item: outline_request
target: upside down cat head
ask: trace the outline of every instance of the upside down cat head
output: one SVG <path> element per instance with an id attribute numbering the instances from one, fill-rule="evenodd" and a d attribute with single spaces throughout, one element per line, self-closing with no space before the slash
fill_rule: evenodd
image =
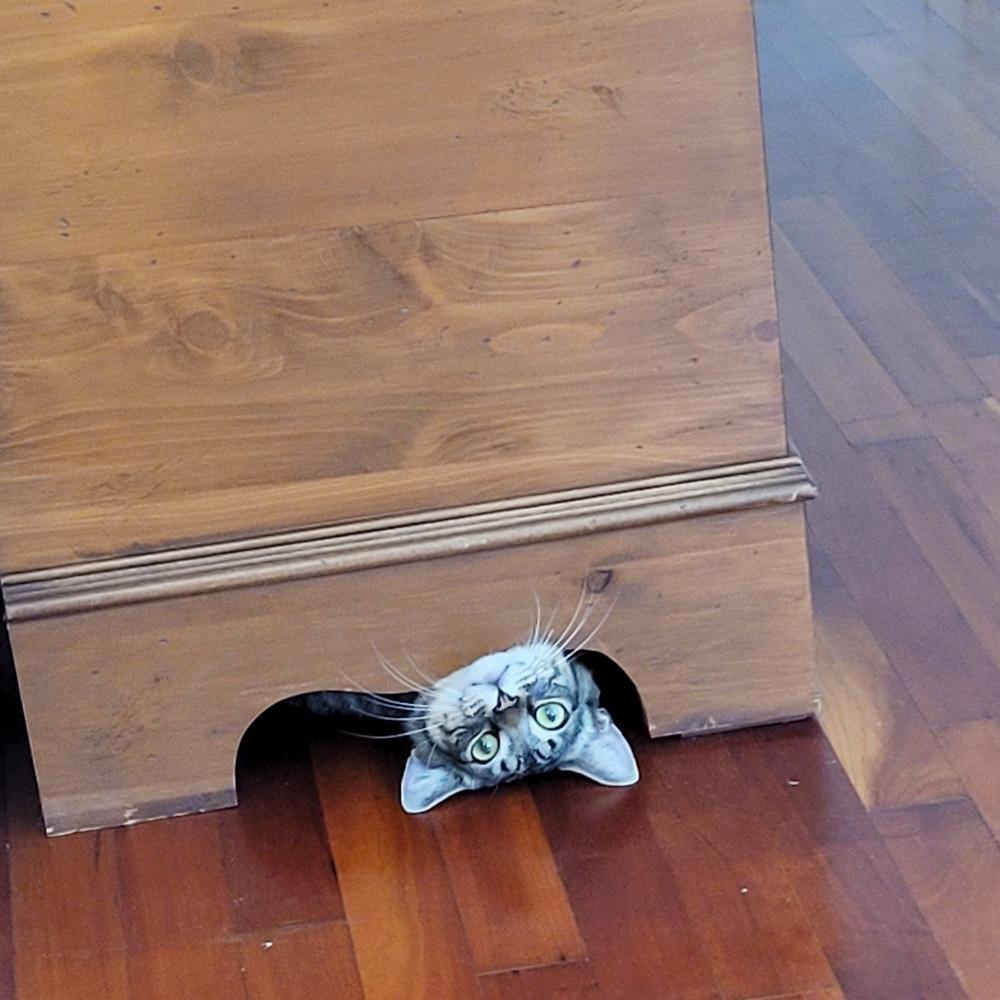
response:
<path id="1" fill-rule="evenodd" d="M 538 640 L 487 655 L 441 679 L 422 692 L 413 705 L 413 747 L 404 772 L 401 790 L 403 808 L 410 813 L 422 813 L 458 792 L 483 788 L 553 770 L 574 771 L 604 785 L 631 785 L 639 779 L 638 768 L 632 750 L 606 710 L 599 706 L 599 690 L 589 671 L 555 643 Z"/>

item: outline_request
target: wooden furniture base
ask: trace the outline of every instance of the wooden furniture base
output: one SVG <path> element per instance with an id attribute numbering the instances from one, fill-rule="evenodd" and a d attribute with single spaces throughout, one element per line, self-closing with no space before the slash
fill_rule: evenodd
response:
<path id="1" fill-rule="evenodd" d="M 13 642 L 47 830 L 52 834 L 216 808 L 236 803 L 234 764 L 242 735 L 261 711 L 291 695 L 322 688 L 396 690 L 402 686 L 380 667 L 375 650 L 403 665 L 409 656 L 428 674 L 444 674 L 490 649 L 502 648 L 527 636 L 538 598 L 545 614 L 565 622 L 584 590 L 594 599 L 593 622 L 607 616 L 589 646 L 613 657 L 637 684 L 652 735 L 701 732 L 807 716 L 815 707 L 809 599 L 801 504 L 813 489 L 796 458 L 438 512 L 424 520 L 399 518 L 10 576 L 4 581 Z"/>

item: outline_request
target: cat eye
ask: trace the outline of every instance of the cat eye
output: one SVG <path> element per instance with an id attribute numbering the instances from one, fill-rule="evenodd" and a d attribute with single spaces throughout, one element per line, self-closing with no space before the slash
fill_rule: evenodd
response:
<path id="1" fill-rule="evenodd" d="M 492 732 L 484 732 L 469 746 L 469 753 L 473 760 L 479 763 L 487 763 L 493 759 L 499 751 L 500 743 L 498 736 Z"/>
<path id="2" fill-rule="evenodd" d="M 563 727 L 569 719 L 569 712 L 561 703 L 554 701 L 540 703 L 534 710 L 533 715 L 537 723 L 544 729 L 555 730 Z"/>

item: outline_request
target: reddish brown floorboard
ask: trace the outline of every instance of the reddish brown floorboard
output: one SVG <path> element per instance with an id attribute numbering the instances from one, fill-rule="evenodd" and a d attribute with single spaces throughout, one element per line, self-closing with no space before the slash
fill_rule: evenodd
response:
<path id="1" fill-rule="evenodd" d="M 9 674 L 0 690 L 4 763 L 0 775 L 0 1000 L 127 1000 L 428 997 L 539 998 L 898 1000 L 1000 997 L 1000 616 L 1000 397 L 1000 3 L 966 0 L 756 0 L 756 12 L 791 435 L 823 492 L 809 511 L 824 720 L 685 741 L 635 739 L 643 777 L 633 790 L 602 789 L 574 777 L 555 777 L 489 797 L 457 799 L 427 818 L 406 818 L 395 803 L 402 755 L 388 745 L 303 737 L 275 714 L 255 727 L 241 753 L 239 811 L 46 841 Z"/>

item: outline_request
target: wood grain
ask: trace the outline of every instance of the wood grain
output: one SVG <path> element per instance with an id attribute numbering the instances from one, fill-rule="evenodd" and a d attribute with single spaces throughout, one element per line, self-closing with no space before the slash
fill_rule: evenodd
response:
<path id="1" fill-rule="evenodd" d="M 1000 719 L 987 719 L 960 724 L 940 730 L 937 735 L 955 770 L 960 775 L 966 790 L 996 839 L 1000 842 L 1000 770 L 990 765 L 1000 758 Z"/>
<path id="2" fill-rule="evenodd" d="M 338 1000 L 363 1000 L 364 996 L 354 959 L 353 943 L 349 929 L 344 923 L 325 923 L 307 927 L 287 928 L 265 938 L 261 935 L 244 943 L 242 951 L 242 965 L 248 1000 L 286 1000 L 299 997 L 334 997 Z"/>
<path id="3" fill-rule="evenodd" d="M 649 811 L 650 797 L 644 779 L 634 789 L 608 789 L 585 784 L 583 779 L 565 776 L 547 783 L 535 794 L 541 817 L 586 946 L 603 997 L 623 998 L 655 995 L 667 982 L 672 996 L 682 999 L 717 995 L 714 974 L 698 931 L 683 902 L 677 874 L 668 863 L 656 839 Z"/>
<path id="4" fill-rule="evenodd" d="M 277 927 L 322 923 L 343 918 L 343 907 L 331 862 L 304 737 L 296 722 L 264 718 L 252 727 L 240 744 L 236 778 L 241 808 L 218 815 L 222 855 L 232 906 L 232 925 L 235 932 L 257 934 Z M 288 954 L 294 954 L 298 946 L 289 945 Z"/>
<path id="5" fill-rule="evenodd" d="M 793 878 L 797 898 L 808 915 L 845 997 L 906 998 L 917 996 L 960 998 L 965 996 L 933 932 L 928 928 L 887 850 L 859 802 L 845 774 L 827 747 L 811 736 L 809 722 L 779 732 L 764 730 L 734 734 L 728 743 L 745 776 L 745 784 L 759 790 L 771 837 L 771 848 L 778 853 Z M 863 895 L 855 890 L 864 884 Z"/>
<path id="6" fill-rule="evenodd" d="M 529 789 L 503 788 L 495 796 L 479 796 L 457 808 L 444 808 L 432 818 L 476 969 L 479 974 L 577 961 L 587 956 Z M 516 868 L 509 863 L 511 855 L 524 859 Z"/>
<path id="7" fill-rule="evenodd" d="M 69 1000 L 85 1000 L 98 996 L 119 1000 L 128 999 L 125 930 L 118 904 L 118 874 L 116 842 L 110 832 L 89 833 L 68 841 L 46 841 L 39 822 L 30 759 L 18 727 L 11 729 L 11 742 L 6 751 L 10 893 L 7 904 L 10 910 L 13 952 L 12 974 L 16 977 L 17 998 L 65 997 Z"/>
<path id="8" fill-rule="evenodd" d="M 784 454 L 770 258 L 760 213 L 735 226 L 728 217 L 691 218 L 663 195 L 255 241 L 161 250 L 2 270 L 4 390 L 0 559 L 7 572 L 199 538 L 229 537 L 615 481 Z"/>
<path id="9" fill-rule="evenodd" d="M 340 740 L 335 744 L 316 744 L 313 748 L 314 766 L 333 859 L 338 868 L 345 909 L 350 924 L 360 980 L 366 1000 L 391 1000 L 399 995 L 400 984 L 406 983 L 408 994 L 415 998 L 466 998 L 479 996 L 478 984 L 448 876 L 429 818 L 409 818 L 398 806 L 398 784 L 402 763 L 399 753 L 373 754 L 356 741 Z M 440 940 L 448 941 L 447 947 L 437 947 Z"/>
<path id="10" fill-rule="evenodd" d="M 798 899 L 785 857 L 776 849 L 765 794 L 749 789 L 741 769 L 734 761 L 724 740 L 714 738 L 703 741 L 683 741 L 674 745 L 669 753 L 650 755 L 647 776 L 662 783 L 665 794 L 654 800 L 653 825 L 658 843 L 681 886 L 682 897 L 708 956 L 722 997 L 751 997 L 835 989 L 838 984 L 807 912 Z M 732 822 L 733 812 L 745 818 L 737 825 Z"/>
<path id="11" fill-rule="evenodd" d="M 451 3 L 409 1 L 358 7 L 313 6 L 291 16 L 287 4 L 183 5 L 171 13 L 114 3 L 107 12 L 78 11 L 74 18 L 39 18 L 37 9 L 4 46 L 2 86 L 11 99 L 4 115 L 4 132 L 20 154 L 2 164 L 0 193 L 13 208 L 0 233 L 3 259 L 20 261 L 146 248 L 558 203 L 651 190 L 670 190 L 678 203 L 717 211 L 719 192 L 752 199 L 758 227 L 764 222 L 763 179 L 750 9 L 742 0 L 663 0 L 624 10 L 589 0 L 568 13 L 558 6 L 476 0 L 457 11 Z M 703 129 L 700 117 L 709 91 L 719 128 Z M 652 127 L 663 120 L 677 123 L 669 130 Z"/>
<path id="12" fill-rule="evenodd" d="M 1000 672 L 962 616 L 945 586 L 930 567 L 868 470 L 860 460 L 791 361 L 786 366 L 786 396 L 797 442 L 820 486 L 820 497 L 812 503 L 809 525 L 840 575 L 859 610 L 925 718 L 934 726 L 981 717 L 1000 711 Z M 940 663 L 950 663 L 948 672 L 941 671 Z"/>
<path id="13" fill-rule="evenodd" d="M 810 542 L 811 579 L 817 641 L 817 664 L 822 702 L 821 718 L 825 732 L 863 803 L 868 809 L 938 800 L 963 794 L 964 786 L 904 684 L 885 655 L 817 539 Z"/>
<path id="14" fill-rule="evenodd" d="M 480 986 L 485 1000 L 521 1000 L 525 998 L 544 997 L 553 1000 L 591 1000 L 602 995 L 589 963 L 572 962 L 480 976 Z"/>
<path id="15" fill-rule="evenodd" d="M 21 686 L 49 828 L 63 830 L 216 807 L 233 800 L 235 751 L 248 725 L 270 705 L 299 692 L 331 688 L 398 690 L 372 653 L 373 644 L 394 661 L 407 652 L 441 676 L 486 650 L 504 648 L 527 634 L 537 592 L 545 612 L 566 620 L 589 578 L 597 617 L 612 609 L 591 646 L 619 661 L 640 690 L 651 733 L 705 731 L 808 715 L 815 707 L 807 572 L 800 505 L 784 505 L 621 531 L 317 578 L 13 623 L 13 644 L 22 663 Z M 460 617 L 447 605 L 428 607 L 427 593 L 454 593 L 457 586 L 467 597 Z M 73 702 L 72 727 L 53 692 Z M 104 637 L 116 635 L 113 661 Z"/>
<path id="16" fill-rule="evenodd" d="M 876 823 L 926 919 L 946 949 L 950 962 L 969 997 L 985 1000 L 995 994 L 1000 974 L 1000 850 L 973 805 L 966 799 L 879 814 Z"/>
<path id="17" fill-rule="evenodd" d="M 129 988 L 131 996 L 139 996 L 153 1000 L 203 1000 L 207 997 L 220 1000 L 245 1000 L 246 994 L 241 967 L 241 951 L 236 943 L 211 942 L 202 944 L 190 943 L 171 948 L 151 948 L 129 957 Z"/>

